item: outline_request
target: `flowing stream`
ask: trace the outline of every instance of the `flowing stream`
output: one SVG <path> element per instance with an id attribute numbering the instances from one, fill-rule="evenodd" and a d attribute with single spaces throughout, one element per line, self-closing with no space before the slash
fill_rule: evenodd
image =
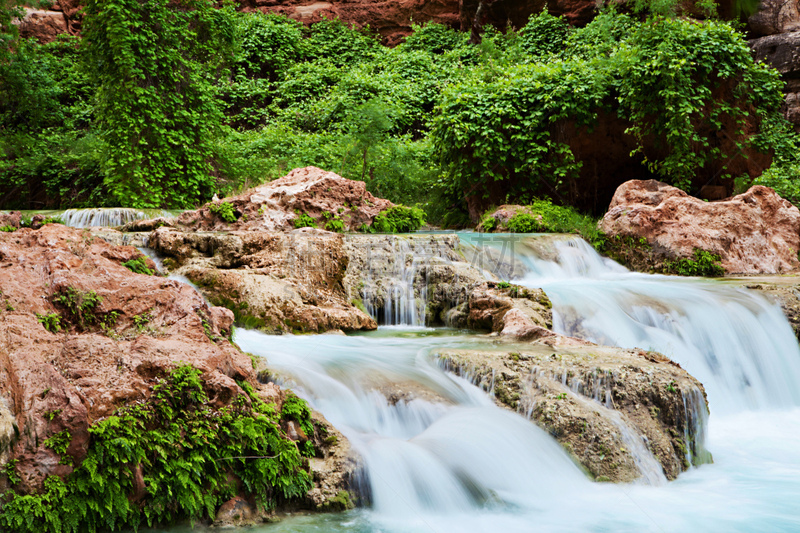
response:
<path id="1" fill-rule="evenodd" d="M 243 350 L 263 356 L 285 384 L 292 386 L 347 436 L 364 461 L 364 491 L 371 499 L 370 506 L 341 514 L 290 517 L 256 532 L 354 531 L 359 532 L 514 532 L 518 531 L 657 532 L 800 532 L 800 349 L 780 309 L 753 293 L 718 282 L 631 273 L 598 255 L 582 241 L 568 237 L 528 246 L 517 236 L 494 236 L 489 240 L 474 234 L 463 234 L 464 245 L 492 246 L 503 253 L 512 253 L 521 270 L 514 273 L 515 283 L 544 288 L 554 304 L 554 329 L 603 344 L 659 350 L 673 358 L 705 385 L 711 410 L 706 444 L 715 461 L 684 473 L 675 481 L 655 486 L 642 482 L 624 485 L 590 482 L 550 436 L 519 415 L 499 409 L 485 393 L 439 366 L 433 356 L 438 348 L 493 348 L 493 338 L 460 331 L 412 326 L 383 326 L 375 332 L 348 336 L 323 335 L 271 336 L 238 328 L 235 340 Z M 418 324 L 419 315 L 414 312 L 389 314 L 393 321 L 406 315 L 408 324 Z M 402 301 L 401 309 L 416 309 L 413 302 Z"/>

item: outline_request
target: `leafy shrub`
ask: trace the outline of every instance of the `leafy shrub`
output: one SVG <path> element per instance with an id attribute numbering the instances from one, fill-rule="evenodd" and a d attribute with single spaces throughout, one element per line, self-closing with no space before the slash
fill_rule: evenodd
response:
<path id="1" fill-rule="evenodd" d="M 426 223 L 424 211 L 420 208 L 397 205 L 382 212 L 375 217 L 372 224 L 372 230 L 381 233 L 407 233 L 417 231 L 420 227 Z"/>
<path id="2" fill-rule="evenodd" d="M 217 215 L 223 220 L 230 223 L 236 222 L 237 218 L 236 212 L 234 206 L 228 202 L 224 201 L 219 203 L 213 203 L 209 204 L 209 210 L 213 213 Z"/>
<path id="3" fill-rule="evenodd" d="M 153 270 L 149 269 L 146 264 L 145 256 L 141 256 L 122 263 L 122 265 L 137 274 L 150 275 L 154 274 Z"/>
<path id="4" fill-rule="evenodd" d="M 598 230 L 596 219 L 578 213 L 574 208 L 554 205 L 549 199 L 536 199 L 526 210 L 517 212 L 507 223 L 508 230 L 517 233 L 575 233 L 580 235 L 598 249 L 602 249 L 606 237 Z M 491 218 L 491 214 L 487 214 L 484 220 Z"/>
<path id="5" fill-rule="evenodd" d="M 170 524 L 180 520 L 213 519 L 216 509 L 237 492 L 230 476 L 241 480 L 243 491 L 266 509 L 273 508 L 276 502 L 301 497 L 311 488 L 311 476 L 302 468 L 303 461 L 297 446 L 280 431 L 278 424 L 281 419 L 272 406 L 264 404 L 253 394 L 236 398 L 230 406 L 215 411 L 209 406 L 200 371 L 189 366 L 181 366 L 157 382 L 150 397 L 145 402 L 125 407 L 90 427 L 91 440 L 86 458 L 65 481 L 53 475 L 46 480 L 44 494 L 26 495 L 6 493 L 4 506 L 0 512 L 0 528 L 7 531 L 60 533 L 137 528 L 141 525 Z M 131 468 L 141 468 L 147 491 L 139 502 L 131 500 L 134 488 Z"/>
<path id="6" fill-rule="evenodd" d="M 440 55 L 456 49 L 468 47 L 468 33 L 457 31 L 447 26 L 431 22 L 428 22 L 423 25 L 412 24 L 413 33 L 406 38 L 403 48 L 408 50 L 423 51 L 428 53 Z"/>
<path id="7" fill-rule="evenodd" d="M 0 232 L 13 232 L 17 230 L 17 228 L 13 226 L 7 225 L 3 226 L 0 226 Z"/>
<path id="8" fill-rule="evenodd" d="M 674 261 L 665 261 L 663 265 L 663 272 L 686 276 L 720 277 L 725 274 L 724 268 L 720 265 L 721 257 L 706 250 L 695 249 L 693 253 L 693 258 L 684 258 Z"/>
<path id="9" fill-rule="evenodd" d="M 61 332 L 61 318 L 57 313 L 42 314 L 36 313 L 37 321 L 41 323 L 47 330 L 53 333 Z"/>
<path id="10" fill-rule="evenodd" d="M 300 213 L 294 222 L 294 228 L 311 227 L 317 227 L 317 223 L 311 216 L 306 213 Z"/>
<path id="11" fill-rule="evenodd" d="M 327 221 L 325 225 L 325 229 L 329 231 L 341 233 L 344 232 L 345 228 L 344 224 L 342 220 L 338 218 L 334 218 Z"/>
<path id="12" fill-rule="evenodd" d="M 537 58 L 544 59 L 549 56 L 561 53 L 566 46 L 567 39 L 570 33 L 570 28 L 568 24 L 563 18 L 550 15 L 548 11 L 544 10 L 537 15 L 531 15 L 528 22 L 520 31 L 520 41 L 519 46 L 528 54 Z"/>
<path id="13" fill-rule="evenodd" d="M 82 291 L 71 286 L 70 285 L 53 296 L 53 302 L 59 304 L 64 307 L 69 320 L 83 329 L 88 325 L 97 322 L 97 317 L 96 312 L 103 299 L 94 290 L 88 291 Z"/>

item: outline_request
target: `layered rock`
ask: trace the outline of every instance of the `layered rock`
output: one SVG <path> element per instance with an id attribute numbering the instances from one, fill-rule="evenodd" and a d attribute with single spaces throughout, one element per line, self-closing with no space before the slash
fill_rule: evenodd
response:
<path id="1" fill-rule="evenodd" d="M 694 250 L 701 249 L 719 255 L 726 273 L 769 274 L 790 272 L 800 267 L 797 254 L 800 249 L 800 211 L 768 187 L 754 186 L 744 193 L 723 201 L 707 202 L 695 198 L 676 188 L 654 180 L 632 180 L 621 185 L 615 194 L 608 211 L 600 223 L 600 228 L 611 238 L 642 240 L 649 246 L 648 252 L 656 262 L 684 258 L 692 258 Z"/>
<path id="2" fill-rule="evenodd" d="M 86 232 L 51 223 L 39 230 L 25 229 L 0 234 L 0 370 L 0 461 L 17 460 L 15 470 L 20 479 L 15 489 L 22 492 L 40 492 L 44 479 L 50 475 L 65 476 L 85 458 L 89 444 L 89 426 L 121 407 L 147 399 L 157 378 L 186 363 L 202 371 L 202 379 L 212 407 L 219 409 L 244 393 L 238 383 L 248 382 L 264 400 L 280 407 L 284 394 L 276 385 L 258 383 L 251 359 L 227 340 L 234 317 L 228 309 L 208 305 L 196 291 L 186 284 L 156 276 L 135 274 L 121 264 L 141 256 L 136 248 L 112 245 Z M 326 497 L 335 497 L 330 476 L 318 476 L 317 487 L 322 492 L 310 499 L 310 504 L 323 504 Z M 69 439 L 65 460 L 46 444 L 47 439 L 67 431 Z M 340 453 L 319 442 L 324 458 Z M 9 478 L 0 477 L 0 491 L 8 488 Z"/>
<path id="3" fill-rule="evenodd" d="M 376 324 L 372 318 L 349 301 L 342 282 L 350 259 L 344 250 L 344 235 L 311 228 L 298 229 L 288 233 L 241 231 L 227 233 L 185 232 L 162 226 L 149 237 L 148 245 L 167 257 L 164 263 L 174 273 L 186 276 L 197 285 L 210 301 L 233 310 L 239 324 L 272 332 L 322 332 L 333 329 L 348 331 L 375 328 Z"/>
<path id="4" fill-rule="evenodd" d="M 340 220 L 344 230 L 357 231 L 364 225 L 369 225 L 377 214 L 395 205 L 387 200 L 377 198 L 367 191 L 364 182 L 347 179 L 315 167 L 293 169 L 289 174 L 281 178 L 251 189 L 240 195 L 213 202 L 198 210 L 185 212 L 176 219 L 176 226 L 192 230 L 233 230 L 290 231 L 296 228 L 298 219 L 309 216 L 320 229 L 333 219 Z M 236 216 L 234 221 L 226 220 L 219 210 L 225 203 L 232 206 L 231 216 Z"/>
<path id="5" fill-rule="evenodd" d="M 597 481 L 629 482 L 641 478 L 652 484 L 674 479 L 691 465 L 710 462 L 711 458 L 703 446 L 707 408 L 702 385 L 676 364 L 658 353 L 595 346 L 588 342 L 562 337 L 550 332 L 547 341 L 497 347 L 496 351 L 443 350 L 438 353 L 441 362 L 446 368 L 468 379 L 493 395 L 497 403 L 528 417 L 556 438 Z"/>

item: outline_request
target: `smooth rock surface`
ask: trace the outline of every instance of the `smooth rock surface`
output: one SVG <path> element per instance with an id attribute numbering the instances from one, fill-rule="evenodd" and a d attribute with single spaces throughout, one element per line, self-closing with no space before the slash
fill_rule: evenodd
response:
<path id="1" fill-rule="evenodd" d="M 759 274 L 786 273 L 800 268 L 797 255 L 800 248 L 800 211 L 768 187 L 752 186 L 747 192 L 722 201 L 708 202 L 695 198 L 676 188 L 655 180 L 632 180 L 621 185 L 615 194 L 608 211 L 600 223 L 601 229 L 612 238 L 617 236 L 646 239 L 654 254 L 663 259 L 692 258 L 694 249 L 703 249 L 719 255 L 726 273 Z"/>

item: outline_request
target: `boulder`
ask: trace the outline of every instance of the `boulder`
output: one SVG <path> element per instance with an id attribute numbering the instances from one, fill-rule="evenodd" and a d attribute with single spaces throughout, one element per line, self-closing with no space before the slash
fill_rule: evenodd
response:
<path id="1" fill-rule="evenodd" d="M 761 0 L 759 10 L 748 18 L 747 25 L 753 35 L 762 36 L 772 35 L 792 32 L 800 29 L 800 6 L 797 1 L 774 0 Z"/>
<path id="2" fill-rule="evenodd" d="M 161 227 L 151 234 L 147 243 L 166 257 L 164 264 L 172 273 L 187 276 L 213 304 L 226 307 L 233 312 L 235 321 L 246 326 L 276 333 L 369 330 L 378 327 L 373 319 L 351 302 L 343 283 L 350 259 L 344 248 L 345 235 L 305 227 L 289 232 L 234 231 L 229 233 L 181 231 L 171 227 Z"/>
<path id="3" fill-rule="evenodd" d="M 25 8 L 25 16 L 19 23 L 19 33 L 22 38 L 33 38 L 43 44 L 54 41 L 61 34 L 68 33 L 69 25 L 64 13 L 59 11 Z"/>
<path id="4" fill-rule="evenodd" d="M 759 274 L 785 273 L 796 270 L 800 265 L 797 254 L 800 249 L 800 210 L 769 188 L 762 186 L 751 187 L 747 192 L 725 200 L 708 202 L 690 196 L 681 190 L 655 180 L 631 180 L 618 187 L 606 214 L 600 223 L 600 228 L 611 238 L 631 238 L 638 242 L 646 241 L 657 261 L 692 257 L 695 249 L 701 249 L 719 255 L 726 273 Z"/>
<path id="5" fill-rule="evenodd" d="M 674 479 L 691 465 L 710 462 L 712 456 L 704 449 L 705 427 L 708 413 L 704 390 L 699 382 L 663 355 L 652 352 L 604 347 L 548 332 L 547 338 L 527 343 L 501 344 L 488 351 L 443 349 L 437 353 L 442 365 L 494 395 L 497 405 L 519 412 L 547 431 L 598 481 L 629 482 L 642 478 L 653 485 Z M 511 311 L 505 316 L 514 315 L 514 322 L 509 321 L 508 328 L 516 328 L 519 315 Z"/>
<path id="6" fill-rule="evenodd" d="M 259 383 L 252 359 L 229 341 L 233 314 L 227 309 L 210 306 L 191 286 L 170 279 L 133 273 L 121 264 L 142 254 L 134 247 L 112 245 L 88 232 L 50 223 L 38 230 L 26 228 L 0 233 L 0 359 L 0 467 L 16 459 L 15 471 L 20 480 L 13 488 L 22 493 L 39 493 L 48 475 L 66 476 L 85 458 L 89 443 L 89 427 L 95 422 L 114 413 L 118 408 L 148 399 L 156 379 L 180 365 L 189 364 L 202 371 L 202 380 L 211 405 L 218 410 L 245 393 L 237 383 L 248 382 L 260 397 L 280 409 L 284 393 L 273 383 Z M 306 504 L 314 505 L 346 488 L 331 479 L 314 476 L 317 489 L 324 482 L 328 488 Z M 324 457 L 344 453 L 333 448 L 346 446 L 342 437 L 337 444 L 324 442 L 325 431 L 309 436 Z M 45 444 L 46 439 L 66 430 L 70 434 L 65 460 Z M 8 476 L 1 476 L 0 492 L 10 488 Z M 343 480 L 344 472 L 338 472 L 336 479 Z M 345 460 L 336 463 L 345 469 Z"/>
<path id="7" fill-rule="evenodd" d="M 177 218 L 176 225 L 185 229 L 198 230 L 229 230 L 290 231 L 296 228 L 295 223 L 302 215 L 310 217 L 318 227 L 323 228 L 330 219 L 341 220 L 344 230 L 357 231 L 365 224 L 369 225 L 376 215 L 394 205 L 387 200 L 377 198 L 367 191 L 365 182 L 350 180 L 315 167 L 306 167 L 293 170 L 284 177 L 251 189 L 240 195 L 211 202 L 198 210 L 185 212 Z M 232 204 L 235 221 L 226 221 L 216 210 L 225 203 Z"/>

